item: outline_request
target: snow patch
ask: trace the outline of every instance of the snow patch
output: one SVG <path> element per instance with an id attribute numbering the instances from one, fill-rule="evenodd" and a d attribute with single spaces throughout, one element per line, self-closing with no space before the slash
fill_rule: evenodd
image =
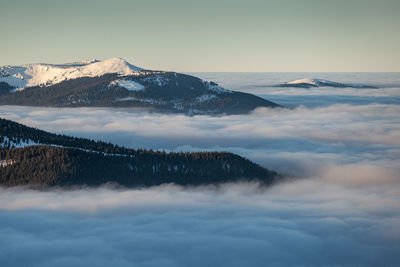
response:
<path id="1" fill-rule="evenodd" d="M 216 95 L 212 94 L 204 94 L 206 95 L 202 95 L 196 98 L 196 102 L 201 103 L 209 101 L 213 99 L 217 98 Z"/>
<path id="2" fill-rule="evenodd" d="M 218 94 L 225 93 L 232 93 L 232 91 L 230 90 L 225 89 L 217 84 L 213 82 L 203 81 L 205 85 L 208 90 L 214 92 Z"/>
<path id="3" fill-rule="evenodd" d="M 30 139 L 26 140 L 21 139 L 20 138 L 19 143 L 16 138 L 9 138 L 6 136 L 4 136 L 2 142 L 0 142 L 0 147 L 5 147 L 6 143 L 7 144 L 11 147 L 18 148 L 22 148 L 28 146 L 39 145 L 39 143 L 37 143 L 34 141 Z"/>
<path id="4" fill-rule="evenodd" d="M 3 167 L 14 164 L 16 161 L 15 161 L 11 159 L 7 160 L 0 160 L 0 167 Z"/>
<path id="5" fill-rule="evenodd" d="M 21 75 L 22 74 L 18 72 L 18 73 L 12 75 L 13 78 L 14 76 L 14 78 L 23 80 L 25 78 Z"/>
<path id="6" fill-rule="evenodd" d="M 300 79 L 292 81 L 287 82 L 286 84 L 308 84 L 316 86 L 318 86 L 319 82 L 324 81 L 322 80 L 316 79 L 304 78 L 302 79 Z"/>
<path id="7" fill-rule="evenodd" d="M 181 102 L 177 102 L 173 103 L 173 108 L 177 110 L 183 111 L 184 109 L 183 103 Z"/>
<path id="8" fill-rule="evenodd" d="M 345 86 L 345 84 L 340 83 L 332 81 L 322 79 L 310 78 L 303 78 L 285 83 L 289 85 L 304 84 L 317 87 L 320 86 Z"/>
<path id="9" fill-rule="evenodd" d="M 110 83 L 109 86 L 109 87 L 114 86 L 118 86 L 123 87 L 130 91 L 142 91 L 146 88 L 141 84 L 131 80 L 121 79 L 118 80 L 115 80 Z"/>

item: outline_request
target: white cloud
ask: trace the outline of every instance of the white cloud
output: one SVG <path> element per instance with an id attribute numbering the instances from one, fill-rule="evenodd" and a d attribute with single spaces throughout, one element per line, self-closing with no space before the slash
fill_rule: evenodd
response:
<path id="1" fill-rule="evenodd" d="M 334 176 L 340 181 L 350 184 L 372 184 L 400 182 L 400 118 L 400 106 L 372 104 L 367 106 L 336 105 L 320 108 L 311 108 L 300 107 L 292 110 L 286 109 L 258 109 L 250 115 L 224 116 L 220 117 L 201 116 L 189 117 L 182 115 L 163 115 L 128 109 L 74 108 L 59 109 L 6 106 L 0 107 L 0 116 L 53 132 L 63 133 L 109 141 L 129 147 L 140 147 L 171 150 L 226 150 L 248 157 L 266 167 L 298 177 L 325 177 L 331 182 Z M 352 171 L 357 174 L 351 179 Z"/>
<path id="2" fill-rule="evenodd" d="M 400 106 L 372 104 L 367 106 L 335 105 L 321 108 L 271 109 L 260 109 L 249 115 L 213 117 L 205 116 L 162 115 L 127 109 L 105 109 L 95 108 L 61 109 L 0 106 L 0 116 L 49 131 L 105 140 L 131 147 L 142 147 L 172 150 L 228 150 L 250 158 L 266 167 L 292 175 L 298 179 L 265 189 L 255 184 L 232 184 L 219 187 L 184 188 L 168 185 L 144 189 L 99 188 L 91 189 L 36 191 L 20 188 L 0 189 L 0 263 L 5 266 L 133 266 L 258 266 L 262 265 L 279 266 L 297 265 L 304 266 L 393 266 L 400 261 L 400 208 L 399 204 L 400 180 Z"/>
<path id="3" fill-rule="evenodd" d="M 301 265 L 305 266 L 382 265 L 388 266 L 393 265 L 400 260 L 400 228 L 397 222 L 400 216 L 399 197 L 399 185 L 381 186 L 362 189 L 326 183 L 318 179 L 305 179 L 277 185 L 268 189 L 259 188 L 256 184 L 229 184 L 219 187 L 183 188 L 170 185 L 136 190 L 102 188 L 67 191 L 38 191 L 19 189 L 0 189 L 0 244 L 2 248 L 0 260 L 6 266 L 109 266 L 113 264 L 120 266 L 138 265 L 143 266 L 258 266 L 267 264 L 274 266 Z"/>

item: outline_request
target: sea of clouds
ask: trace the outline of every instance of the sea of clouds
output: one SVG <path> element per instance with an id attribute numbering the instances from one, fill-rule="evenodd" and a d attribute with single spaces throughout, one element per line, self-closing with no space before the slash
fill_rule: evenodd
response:
<path id="1" fill-rule="evenodd" d="M 215 81 L 229 89 L 255 94 L 266 99 L 291 108 L 300 106 L 313 107 L 325 107 L 337 103 L 353 105 L 364 105 L 372 103 L 387 104 L 400 104 L 400 73 L 192 73 L 193 75 L 198 76 L 204 79 Z M 276 85 L 303 78 L 314 78 L 323 79 L 348 84 L 354 84 L 374 86 L 378 88 L 372 89 L 346 88 L 323 87 L 313 88 L 299 88 L 277 87 Z"/>
<path id="2" fill-rule="evenodd" d="M 251 183 L 189 188 L 167 185 L 143 189 L 128 189 L 109 187 L 63 190 L 37 191 L 24 188 L 0 189 L 0 264 L 7 266 L 266 266 L 396 266 L 400 260 L 400 107 L 396 102 L 399 88 L 352 90 L 345 105 L 337 100 L 345 96 L 339 89 L 332 90 L 324 105 L 302 104 L 304 89 L 287 96 L 297 101 L 290 109 L 258 109 L 248 115 L 222 116 L 215 117 L 157 114 L 134 109 L 67 108 L 62 109 L 6 106 L 0 106 L 0 117 L 9 119 L 48 131 L 103 140 L 134 148 L 150 148 L 171 151 L 198 151 L 207 150 L 230 151 L 249 158 L 263 166 L 295 178 L 266 188 Z M 315 101 L 324 98 L 313 88 L 308 94 Z M 377 93 L 393 98 L 395 103 L 382 103 Z M 258 95 L 277 95 L 277 88 L 265 89 Z M 218 74 L 222 82 L 234 74 Z M 363 104 L 353 97 L 369 97 Z M 242 78 L 242 91 L 247 91 Z M 262 90 L 253 86 L 251 90 Z M 259 84 L 266 82 L 260 78 Z"/>
<path id="3" fill-rule="evenodd" d="M 168 185 L 144 189 L 128 190 L 105 188 L 66 191 L 56 190 L 45 192 L 17 189 L 0 189 L 0 261 L 3 266 L 286 266 L 394 266 L 400 261 L 399 194 L 399 185 L 359 188 L 327 183 L 318 179 L 304 179 L 299 181 L 280 184 L 268 189 L 261 189 L 255 184 L 229 184 L 218 187 L 184 188 Z"/>
<path id="4" fill-rule="evenodd" d="M 226 116 L 215 117 L 205 116 L 163 115 L 127 109 L 79 108 L 41 108 L 6 106 L 0 106 L 0 116 L 52 132 L 62 133 L 108 141 L 133 148 L 150 148 L 171 151 L 200 151 L 205 150 L 230 151 L 249 158 L 265 167 L 299 178 L 320 177 L 339 179 L 350 184 L 359 182 L 377 184 L 399 181 L 400 163 L 400 105 L 369 104 L 360 106 L 336 104 L 326 107 L 313 108 L 299 107 L 295 109 L 259 109 L 248 115 Z"/>

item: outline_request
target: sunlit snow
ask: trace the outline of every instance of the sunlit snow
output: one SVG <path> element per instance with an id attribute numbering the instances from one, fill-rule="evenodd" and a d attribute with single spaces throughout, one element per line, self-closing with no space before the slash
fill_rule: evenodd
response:
<path id="1" fill-rule="evenodd" d="M 39 86 L 56 84 L 66 80 L 84 77 L 92 77 L 101 76 L 108 73 L 116 73 L 120 75 L 131 75 L 143 70 L 140 68 L 135 66 L 120 58 L 111 58 L 103 61 L 93 60 L 89 60 L 73 63 L 59 64 L 61 65 L 38 63 L 40 64 L 29 64 L 18 66 L 6 66 L 0 67 L 0 82 L 5 82 L 17 88 L 22 88 L 34 86 Z"/>

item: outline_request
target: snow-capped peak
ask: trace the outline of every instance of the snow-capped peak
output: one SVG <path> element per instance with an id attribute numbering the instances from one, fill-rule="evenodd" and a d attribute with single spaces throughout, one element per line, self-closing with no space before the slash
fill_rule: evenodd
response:
<path id="1" fill-rule="evenodd" d="M 285 85 L 292 86 L 314 87 L 322 87 L 326 86 L 337 87 L 355 87 L 356 85 L 345 84 L 327 80 L 323 79 L 309 78 L 304 78 L 302 79 L 296 80 L 285 83 Z"/>
<path id="2" fill-rule="evenodd" d="M 302 78 L 304 79 L 300 79 L 288 82 L 285 84 L 308 84 L 316 86 L 321 82 L 326 82 L 326 80 L 317 79 L 313 78 L 314 79 L 308 78 Z"/>
<path id="3" fill-rule="evenodd" d="M 59 64 L 47 64 L 43 63 L 35 64 L 29 64 L 18 66 L 6 66 L 0 67 L 0 82 L 5 82 L 14 87 L 21 89 L 32 86 L 46 86 L 58 83 L 65 80 L 74 79 L 82 77 L 95 77 L 110 73 L 116 73 L 122 76 L 137 73 L 143 69 L 130 64 L 122 58 L 111 58 L 106 60 L 100 61 L 94 59 L 71 63 Z"/>
<path id="4" fill-rule="evenodd" d="M 331 81 L 323 79 L 317 79 L 303 78 L 305 79 L 301 79 L 288 82 L 284 83 L 278 86 L 291 87 L 301 87 L 305 88 L 316 87 L 330 87 L 343 88 L 347 87 L 354 88 L 375 89 L 378 87 L 376 87 L 371 85 L 367 85 L 350 83 L 344 83 Z"/>
<path id="5" fill-rule="evenodd" d="M 105 60 L 97 62 L 96 62 L 86 65 L 86 71 L 92 72 L 95 73 L 99 73 L 99 75 L 94 75 L 97 76 L 102 75 L 108 73 L 117 73 L 121 75 L 126 75 L 140 71 L 142 69 L 133 65 L 129 64 L 128 62 L 121 58 L 112 58 Z"/>

